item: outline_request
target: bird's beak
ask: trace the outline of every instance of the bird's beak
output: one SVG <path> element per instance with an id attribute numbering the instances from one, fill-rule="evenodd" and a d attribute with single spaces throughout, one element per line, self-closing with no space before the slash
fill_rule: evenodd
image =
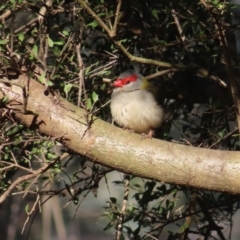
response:
<path id="1" fill-rule="evenodd" d="M 117 80 L 113 82 L 114 87 L 122 87 L 123 85 L 122 79 L 117 79 Z"/>

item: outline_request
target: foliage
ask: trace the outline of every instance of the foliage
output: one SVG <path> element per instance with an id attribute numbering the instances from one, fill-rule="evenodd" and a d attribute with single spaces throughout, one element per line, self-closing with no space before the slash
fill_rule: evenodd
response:
<path id="1" fill-rule="evenodd" d="M 160 74 L 153 81 L 160 89 L 160 99 L 168 109 L 174 108 L 173 117 L 158 134 L 166 140 L 174 140 L 186 144 L 208 148 L 216 148 L 232 150 L 238 150 L 239 142 L 234 128 L 235 114 L 230 88 L 224 87 L 225 83 L 231 87 L 230 72 L 236 73 L 239 67 L 233 37 L 234 27 L 231 23 L 231 13 L 236 7 L 226 1 L 162 1 L 154 0 L 150 1 L 134 0 L 130 1 L 92 0 L 86 5 L 95 13 L 94 17 L 81 1 L 67 1 L 55 0 L 48 6 L 41 1 L 5 1 L 0 6 L 0 50 L 0 78 L 16 79 L 20 74 L 24 73 L 46 85 L 46 95 L 49 89 L 58 93 L 69 101 L 86 110 L 86 114 L 91 113 L 107 121 L 110 117 L 108 105 L 111 89 L 108 79 L 112 79 L 125 69 L 134 67 L 146 76 L 169 68 L 168 74 Z M 139 179 L 133 178 L 114 183 L 118 186 L 125 186 L 124 189 L 130 188 L 130 196 L 133 195 L 124 213 L 121 209 L 122 201 L 118 195 L 110 197 L 102 217 L 108 221 L 104 230 L 113 232 L 119 228 L 120 216 L 125 215 L 120 239 L 193 239 L 193 236 L 202 236 L 206 239 L 214 238 L 215 231 L 218 239 L 224 239 L 227 234 L 231 235 L 231 227 L 224 237 L 221 224 L 231 222 L 232 217 L 239 208 L 238 198 L 225 193 L 215 193 Z M 89 162 L 85 156 L 77 156 L 61 145 L 58 140 L 40 134 L 34 127 L 29 129 L 15 121 L 14 114 L 6 106 L 7 98 L 1 102 L 0 140 L 1 148 L 0 172 L 1 170 L 0 196 L 4 194 L 14 183 L 19 176 L 22 181 L 14 186 L 14 194 L 31 194 L 37 203 L 37 196 L 63 196 L 80 207 L 79 195 L 84 199 L 92 191 L 97 197 L 97 191 L 100 180 L 107 179 L 108 173 L 113 171 Z M 39 210 L 27 208 L 26 213 L 32 213 Z M 35 73 L 36 65 L 41 68 L 42 73 Z M 226 60 L 230 56 L 232 70 Z M 116 34 L 110 35 L 106 28 L 113 33 L 116 28 Z M 120 12 L 115 9 L 121 5 Z M 223 45 L 226 38 L 228 46 Z M 139 59 L 131 58 L 131 54 Z M 50 188 L 45 187 L 50 184 Z"/>

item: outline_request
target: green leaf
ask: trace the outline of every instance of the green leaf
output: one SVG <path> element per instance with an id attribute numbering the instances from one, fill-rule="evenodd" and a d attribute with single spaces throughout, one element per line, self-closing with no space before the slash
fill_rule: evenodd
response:
<path id="1" fill-rule="evenodd" d="M 91 98 L 88 98 L 87 101 L 87 108 L 89 111 L 92 107 L 92 102 Z"/>
<path id="2" fill-rule="evenodd" d="M 46 73 L 44 72 L 40 75 L 39 80 L 43 85 L 45 82 L 45 77 Z"/>
<path id="3" fill-rule="evenodd" d="M 38 46 L 36 45 L 34 45 L 31 52 L 31 59 L 35 59 L 33 58 L 37 59 L 38 53 Z"/>
<path id="4" fill-rule="evenodd" d="M 0 45 L 5 45 L 9 42 L 6 40 L 1 40 L 0 38 Z"/>
<path id="5" fill-rule="evenodd" d="M 152 12 L 151 12 L 154 17 L 158 20 L 159 20 L 158 15 L 158 11 L 155 9 L 153 9 Z"/>
<path id="6" fill-rule="evenodd" d="M 53 153 L 50 153 L 50 152 L 46 154 L 47 160 L 51 160 L 56 159 L 57 155 Z"/>
<path id="7" fill-rule="evenodd" d="M 96 92 L 93 91 L 92 93 L 92 97 L 93 103 L 96 103 L 99 99 L 99 98 Z"/>
<path id="8" fill-rule="evenodd" d="M 224 135 L 225 129 L 223 130 L 219 132 L 218 131 L 218 135 L 220 138 L 224 137 Z"/>
<path id="9" fill-rule="evenodd" d="M 11 136 L 15 134 L 21 129 L 24 127 L 22 125 L 18 125 L 16 126 L 15 126 L 9 129 L 6 133 L 7 136 Z"/>
<path id="10" fill-rule="evenodd" d="M 65 36 L 69 36 L 69 32 L 65 30 L 62 31 L 62 32 Z"/>
<path id="11" fill-rule="evenodd" d="M 54 46 L 54 42 L 52 41 L 50 37 L 48 37 L 48 43 L 49 47 L 53 47 Z"/>
<path id="12" fill-rule="evenodd" d="M 122 43 L 124 43 L 128 41 L 128 39 L 123 39 L 119 41 Z"/>
<path id="13" fill-rule="evenodd" d="M 59 168 L 55 168 L 54 171 L 56 173 L 61 173 L 63 171 Z"/>
<path id="14" fill-rule="evenodd" d="M 105 90 L 106 86 L 105 82 L 104 84 L 101 85 L 100 90 Z"/>
<path id="15" fill-rule="evenodd" d="M 65 83 L 64 90 L 65 93 L 68 97 L 68 94 L 72 88 L 74 86 L 70 83 Z"/>
<path id="16" fill-rule="evenodd" d="M 29 205 L 28 203 L 25 207 L 25 211 L 27 214 L 29 209 Z"/>
<path id="17" fill-rule="evenodd" d="M 8 100 L 8 96 L 4 96 L 4 98 L 0 101 L 3 103 L 4 103 L 8 102 L 9 98 Z"/>
<path id="18" fill-rule="evenodd" d="M 94 20 L 94 21 L 86 25 L 93 28 L 94 28 L 98 26 L 99 25 L 97 21 Z"/>
<path id="19" fill-rule="evenodd" d="M 18 39 L 22 42 L 24 40 L 24 36 L 26 36 L 22 33 L 19 33 L 18 35 Z"/>
<path id="20" fill-rule="evenodd" d="M 58 41 L 53 43 L 55 44 L 53 45 L 57 45 L 60 46 L 64 44 L 64 41 Z"/>
<path id="21" fill-rule="evenodd" d="M 48 80 L 47 82 L 46 82 L 48 86 L 53 86 L 54 85 L 53 82 Z"/>

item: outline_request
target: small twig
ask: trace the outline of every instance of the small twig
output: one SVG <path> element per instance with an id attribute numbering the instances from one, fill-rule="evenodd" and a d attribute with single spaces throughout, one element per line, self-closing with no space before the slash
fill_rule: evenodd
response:
<path id="1" fill-rule="evenodd" d="M 25 143 L 33 142 L 38 141 L 45 141 L 50 140 L 50 139 L 49 137 L 43 137 L 41 138 L 37 138 L 22 140 L 15 141 L 11 142 L 3 143 L 0 145 L 1 148 L 7 146 L 14 144 Z M 62 137 L 53 137 L 55 138 L 51 138 L 53 140 L 55 140 L 60 138 Z"/>
<path id="2" fill-rule="evenodd" d="M 0 168 L 0 171 L 2 171 L 13 168 L 18 168 L 30 173 L 33 173 L 33 171 L 29 169 L 19 165 L 18 163 L 13 164 L 9 162 L 4 161 L 0 161 L 0 163 L 7 164 L 10 166 Z M 13 157 L 14 159 L 15 157 L 13 155 L 12 155 Z M 12 154 L 12 152 L 10 153 Z"/>
<path id="3" fill-rule="evenodd" d="M 2 21 L 9 17 L 12 13 L 14 11 L 10 10 L 6 10 L 1 16 L 0 14 L 0 21 Z M 16 9 L 15 10 L 16 12 Z"/>
<path id="4" fill-rule="evenodd" d="M 74 213 L 73 219 L 75 219 L 78 212 L 78 210 L 81 205 L 83 201 L 91 191 L 93 189 L 90 188 L 83 196 L 76 209 L 75 214 Z"/>
<path id="5" fill-rule="evenodd" d="M 46 4 L 42 6 L 39 11 L 38 17 L 38 21 L 41 23 L 46 15 L 47 11 L 47 7 L 50 8 L 52 7 L 52 0 L 46 0 L 45 3 Z"/>
<path id="6" fill-rule="evenodd" d="M 14 85 L 20 87 L 22 90 L 22 95 L 23 99 L 21 100 L 23 100 L 22 109 L 21 109 L 24 114 L 27 113 L 28 113 L 27 108 L 27 87 L 28 86 L 21 84 L 21 82 L 17 80 L 11 80 L 11 81 L 5 78 L 6 79 L 0 79 L 0 82 L 10 84 L 11 86 Z M 16 99 L 20 96 L 16 93 L 15 93 L 12 91 L 11 90 L 12 89 L 7 87 L 5 88 L 4 88 L 0 86 L 0 90 L 4 93 L 6 94 L 6 92 L 9 92 L 11 91 L 12 93 L 14 99 L 16 96 Z"/>
<path id="7" fill-rule="evenodd" d="M 110 104 L 111 100 L 108 101 L 95 110 L 90 113 L 93 115 L 94 115 L 98 112 L 103 108 L 109 104 Z"/>
<path id="8" fill-rule="evenodd" d="M 151 235 L 147 233 L 145 233 L 145 236 L 149 236 L 150 238 L 154 240 L 158 240 L 158 238 L 156 238 Z"/>
<path id="9" fill-rule="evenodd" d="M 82 59 L 81 52 L 81 41 L 78 41 L 76 45 L 76 49 L 78 62 L 79 74 L 78 72 L 79 80 L 78 98 L 77 106 L 80 107 L 82 102 L 81 100 L 82 96 L 82 92 L 84 89 L 85 98 L 87 101 L 87 97 L 85 91 L 84 73 L 84 63 Z M 75 36 L 75 39 L 78 38 L 81 40 L 82 39 L 83 31 L 83 25 L 81 25 L 79 29 L 75 34 L 78 34 L 78 36 Z M 75 5 L 74 6 L 73 11 L 75 11 Z M 75 12 L 73 14 L 73 16 L 75 16 Z"/>
<path id="10" fill-rule="evenodd" d="M 123 227 L 124 216 L 126 211 L 128 198 L 129 194 L 129 191 L 130 187 L 129 189 L 130 179 L 130 175 L 125 174 L 124 177 L 125 187 L 124 196 L 123 200 L 122 207 L 119 217 L 117 229 L 116 234 L 115 240 L 120 240 Z"/>
<path id="11" fill-rule="evenodd" d="M 173 69 L 162 70 L 164 71 L 157 72 L 153 74 L 146 76 L 146 79 L 150 80 L 151 79 L 165 75 L 169 74 L 170 73 L 180 71 L 177 69 L 171 68 Z"/>
<path id="12" fill-rule="evenodd" d="M 39 23 L 39 33 L 40 37 L 39 50 L 39 54 L 38 58 L 40 58 L 42 63 L 43 71 L 41 82 L 43 82 L 46 88 L 46 90 L 48 89 L 48 85 L 47 80 L 48 80 L 47 67 L 48 47 L 48 38 L 49 38 L 46 27 L 43 23 L 45 15 L 46 15 L 47 8 L 44 6 L 40 9 L 40 13 L 38 17 Z"/>
<path id="13" fill-rule="evenodd" d="M 94 73 L 91 75 L 90 76 L 91 79 L 93 76 L 99 75 L 100 72 L 106 70 L 111 69 L 109 68 L 113 68 L 112 67 L 117 61 L 118 60 L 114 60 L 108 63 L 103 66 L 101 66 L 95 69 L 90 72 L 88 72 L 88 75 L 93 72 L 94 72 L 96 73 Z M 99 71 L 97 72 L 95 71 Z"/>
<path id="14" fill-rule="evenodd" d="M 35 26 L 37 23 L 38 19 L 36 16 L 35 18 L 28 22 L 24 25 L 20 27 L 19 28 L 14 30 L 14 33 L 15 35 L 21 33 L 19 32 L 25 33 L 31 28 Z"/>
<path id="15" fill-rule="evenodd" d="M 81 103 L 82 90 L 84 89 L 84 64 L 81 56 L 80 51 L 81 44 L 79 42 L 76 46 L 77 56 L 79 67 L 79 74 L 78 72 L 79 80 L 79 86 L 78 97 L 78 101 L 77 106 L 80 107 Z"/>
<path id="16" fill-rule="evenodd" d="M 183 231 L 178 238 L 180 240 L 184 240 L 188 239 L 187 237 L 192 221 L 192 215 L 188 215 L 185 220 L 184 227 Z M 189 209 L 188 209 L 190 214 L 193 214 L 195 211 L 197 199 L 198 195 L 197 196 L 197 191 L 195 190 L 194 189 L 191 195 L 189 205 Z"/>
<path id="17" fill-rule="evenodd" d="M 210 146 L 208 148 L 210 149 L 217 145 L 218 144 L 222 141 L 227 139 L 227 138 L 231 136 L 235 133 L 239 131 L 238 127 L 237 129 L 235 129 L 227 134 L 223 137 L 219 139 L 214 143 Z"/>
<path id="18" fill-rule="evenodd" d="M 32 213 L 36 211 L 36 207 L 40 200 L 40 196 L 41 195 L 37 194 L 37 197 L 32 208 L 31 207 L 31 211 L 29 212 L 30 213 L 26 212 L 27 214 L 27 218 L 24 223 L 21 233 L 22 234 L 23 234 L 25 227 L 30 218 L 30 217 L 32 214 Z"/>
<path id="19" fill-rule="evenodd" d="M 179 20 L 176 12 L 174 8 L 171 9 L 172 16 L 174 20 L 176 26 L 179 33 L 180 39 L 181 37 L 182 44 L 183 44 L 186 51 L 190 60 L 192 60 L 193 59 L 189 50 L 189 49 L 186 44 L 186 38 L 184 34 L 183 36 L 183 30 Z M 171 5 L 172 8 L 172 2 L 170 3 Z"/>
<path id="20" fill-rule="evenodd" d="M 112 27 L 111 37 L 115 37 L 117 32 L 117 26 L 119 19 L 120 11 L 122 3 L 122 0 L 118 0 L 118 3 L 115 15 L 115 18 L 113 28 Z"/>

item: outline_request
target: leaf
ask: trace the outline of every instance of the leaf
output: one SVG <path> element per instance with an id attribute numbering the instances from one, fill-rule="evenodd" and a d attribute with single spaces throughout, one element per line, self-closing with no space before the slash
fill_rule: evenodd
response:
<path id="1" fill-rule="evenodd" d="M 55 173 L 61 173 L 63 171 L 59 168 L 56 168 L 54 169 Z"/>
<path id="2" fill-rule="evenodd" d="M 99 25 L 97 21 L 94 20 L 94 21 L 86 25 L 93 28 L 94 28 L 98 26 Z"/>
<path id="3" fill-rule="evenodd" d="M 74 86 L 70 83 L 65 83 L 64 90 L 65 93 L 68 97 L 68 94 L 72 88 Z"/>
<path id="4" fill-rule="evenodd" d="M 28 203 L 25 207 L 25 211 L 27 214 L 29 209 L 29 205 Z"/>
<path id="5" fill-rule="evenodd" d="M 56 159 L 57 155 L 53 153 L 49 152 L 46 154 L 47 161 L 50 160 Z"/>
<path id="6" fill-rule="evenodd" d="M 44 72 L 40 75 L 39 80 L 43 85 L 45 82 L 45 77 L 46 73 Z"/>
<path id="7" fill-rule="evenodd" d="M 53 86 L 54 85 L 53 82 L 48 80 L 47 83 L 46 81 L 47 86 Z"/>
<path id="8" fill-rule="evenodd" d="M 223 130 L 218 132 L 218 136 L 221 138 L 225 136 L 224 135 L 225 129 L 223 129 Z"/>
<path id="9" fill-rule="evenodd" d="M 0 40 L 0 45 L 5 45 L 9 42 L 7 40 Z"/>
<path id="10" fill-rule="evenodd" d="M 113 197 L 110 197 L 111 202 L 113 203 L 117 203 L 117 199 Z"/>
<path id="11" fill-rule="evenodd" d="M 154 17 L 158 20 L 159 20 L 158 15 L 158 11 L 155 9 L 153 9 L 152 12 L 151 12 Z"/>
<path id="12" fill-rule="evenodd" d="M 106 86 L 105 82 L 104 84 L 101 85 L 100 90 L 105 90 Z"/>
<path id="13" fill-rule="evenodd" d="M 4 96 L 4 98 L 0 101 L 3 103 L 9 102 L 8 101 L 8 96 Z"/>
<path id="14" fill-rule="evenodd" d="M 36 45 L 34 45 L 31 52 L 31 58 L 33 58 L 37 59 L 38 53 L 38 46 Z"/>
<path id="15" fill-rule="evenodd" d="M 54 42 L 52 41 L 50 37 L 48 37 L 48 43 L 49 47 L 53 47 L 54 46 Z"/>
<path id="16" fill-rule="evenodd" d="M 21 129 L 24 127 L 22 125 L 18 125 L 16 126 L 15 126 L 9 129 L 6 133 L 7 136 L 11 136 L 15 134 Z"/>
<path id="17" fill-rule="evenodd" d="M 128 41 L 128 39 L 123 39 L 119 41 L 122 43 L 124 43 Z"/>
<path id="18" fill-rule="evenodd" d="M 64 42 L 62 41 L 61 41 L 54 42 L 54 45 L 56 45 L 60 46 L 64 44 Z"/>
<path id="19" fill-rule="evenodd" d="M 65 30 L 62 31 L 62 32 L 65 36 L 69 36 L 69 32 Z"/>
<path id="20" fill-rule="evenodd" d="M 93 103 L 96 103 L 99 99 L 99 98 L 96 92 L 93 91 L 92 93 L 92 97 Z"/>
<path id="21" fill-rule="evenodd" d="M 91 98 L 88 98 L 87 101 L 87 108 L 89 111 L 92 107 L 92 102 Z"/>
<path id="22" fill-rule="evenodd" d="M 22 42 L 24 40 L 24 36 L 25 36 L 23 33 L 19 33 L 21 34 L 18 34 L 18 39 Z"/>

